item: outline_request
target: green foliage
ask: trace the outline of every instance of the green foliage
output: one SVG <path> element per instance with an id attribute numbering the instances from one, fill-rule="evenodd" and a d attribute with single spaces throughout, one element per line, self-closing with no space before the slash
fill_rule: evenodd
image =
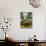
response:
<path id="1" fill-rule="evenodd" d="M 26 19 L 32 19 L 32 13 L 29 12 L 27 15 Z"/>
<path id="2" fill-rule="evenodd" d="M 23 12 L 21 12 L 20 15 L 21 19 L 24 20 Z"/>

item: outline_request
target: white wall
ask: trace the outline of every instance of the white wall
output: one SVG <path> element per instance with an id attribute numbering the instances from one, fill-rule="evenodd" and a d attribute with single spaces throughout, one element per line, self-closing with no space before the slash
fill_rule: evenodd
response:
<path id="1" fill-rule="evenodd" d="M 16 37 L 17 40 L 26 40 L 29 39 L 29 37 L 32 37 L 35 34 L 37 35 L 37 37 L 39 40 L 44 40 L 45 39 L 45 35 L 46 33 L 45 33 L 46 28 L 45 28 L 46 26 L 45 25 L 46 24 L 45 21 L 46 21 L 45 19 L 45 15 L 46 15 L 46 8 L 43 7 L 40 7 L 40 8 L 33 8 L 30 5 L 28 0 L 0 0 L 0 17 L 6 16 L 6 17 L 8 16 L 8 17 L 12 17 L 13 19 L 12 25 L 10 31 L 7 32 L 10 33 L 13 37 Z M 31 28 L 30 29 L 22 29 L 20 28 L 20 12 L 32 12 L 33 15 L 32 16 L 33 17 L 33 20 L 32 21 L 33 21 L 33 26 L 32 29 Z M 2 31 L 0 32 L 0 35 L 3 35 L 1 34 L 2 33 Z M 2 39 L 2 36 L 0 36 L 0 39 Z M 1 18 L 0 18 L 1 19 Z M 45 33 L 45 34 L 44 34 Z"/>

